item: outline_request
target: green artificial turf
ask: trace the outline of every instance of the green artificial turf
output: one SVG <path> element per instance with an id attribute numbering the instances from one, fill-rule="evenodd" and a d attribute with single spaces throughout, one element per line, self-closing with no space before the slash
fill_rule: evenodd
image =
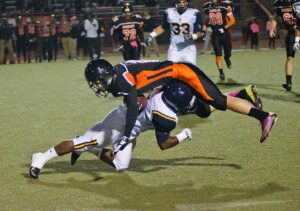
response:
<path id="1" fill-rule="evenodd" d="M 261 132 L 259 122 L 255 119 L 228 111 L 224 112 L 215 112 L 209 119 L 200 119 L 194 116 L 185 116 L 181 118 L 174 134 L 187 127 L 193 130 L 193 137 L 191 141 L 184 142 L 172 149 L 161 151 L 157 145 L 152 131 L 143 134 L 139 137 L 129 171 L 118 173 L 92 155 L 87 153 L 82 155 L 74 167 L 69 164 L 69 155 L 52 160 L 42 169 L 39 180 L 29 179 L 27 175 L 32 153 L 46 150 L 63 141 L 82 133 L 94 123 L 100 120 L 113 108 L 123 101 L 116 98 L 98 99 L 88 87 L 83 75 L 83 70 L 87 61 L 66 62 L 8 65 L 0 65 L 0 162 L 1 179 L 0 184 L 0 210 L 189 210 L 300 210 L 300 120 L 300 78 L 299 74 L 300 62 L 296 54 L 292 93 L 284 91 L 281 85 L 285 77 L 284 71 L 285 53 L 283 49 L 276 51 L 254 51 L 233 53 L 231 71 L 225 68 L 226 82 L 219 83 L 218 74 L 213 55 L 207 54 L 198 57 L 198 66 L 205 71 L 210 78 L 215 81 L 223 92 L 239 89 L 250 83 L 256 84 L 266 111 L 272 111 L 278 114 L 278 120 L 265 144 L 258 143 Z M 115 65 L 121 57 L 108 57 Z M 165 54 L 160 59 L 166 58 Z"/>

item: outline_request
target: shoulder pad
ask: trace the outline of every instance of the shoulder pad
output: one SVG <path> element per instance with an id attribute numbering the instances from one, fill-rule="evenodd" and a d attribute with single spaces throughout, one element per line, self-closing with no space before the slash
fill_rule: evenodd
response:
<path id="1" fill-rule="evenodd" d="M 171 117 L 167 116 L 164 114 L 158 111 L 154 110 L 153 113 L 153 117 L 152 122 L 156 130 L 164 132 L 169 132 L 173 130 L 176 126 L 177 123 L 175 119 Z"/>

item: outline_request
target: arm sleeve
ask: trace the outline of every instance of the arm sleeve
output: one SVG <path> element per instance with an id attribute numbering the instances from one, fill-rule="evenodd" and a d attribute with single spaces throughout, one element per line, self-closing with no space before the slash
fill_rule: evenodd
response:
<path id="1" fill-rule="evenodd" d="M 126 119 L 126 125 L 124 134 L 126 137 L 130 137 L 131 132 L 135 124 L 138 114 L 137 96 L 137 91 L 135 87 L 132 87 L 132 88 L 128 95 L 124 99 L 128 109 L 127 108 Z"/>
<path id="2" fill-rule="evenodd" d="M 162 25 L 161 25 L 164 30 L 168 29 L 170 26 L 168 22 L 168 17 L 167 12 L 166 10 L 163 16 L 163 20 Z"/>
<path id="3" fill-rule="evenodd" d="M 194 33 L 199 32 L 203 31 L 202 30 L 202 21 L 203 23 L 202 18 L 202 14 L 198 11 L 196 14 L 196 20 L 194 24 Z"/>
<path id="4" fill-rule="evenodd" d="M 157 139 L 157 143 L 160 144 L 164 142 L 170 137 L 170 133 L 176 126 L 176 120 L 161 113 L 157 111 L 154 111 L 153 113 L 153 117 L 152 122 L 155 129 L 156 139 Z"/>

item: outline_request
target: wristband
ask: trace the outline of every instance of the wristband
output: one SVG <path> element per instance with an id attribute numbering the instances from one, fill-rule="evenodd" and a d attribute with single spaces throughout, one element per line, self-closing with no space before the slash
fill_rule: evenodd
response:
<path id="1" fill-rule="evenodd" d="M 186 132 L 183 131 L 181 132 L 175 136 L 178 140 L 179 142 L 179 143 L 183 141 L 187 138 L 187 136 Z"/>
<path id="2" fill-rule="evenodd" d="M 299 43 L 300 39 L 300 37 L 296 36 L 295 39 L 295 43 Z"/>
<path id="3" fill-rule="evenodd" d="M 154 38 L 157 37 L 157 33 L 154 31 L 149 34 L 149 35 Z"/>

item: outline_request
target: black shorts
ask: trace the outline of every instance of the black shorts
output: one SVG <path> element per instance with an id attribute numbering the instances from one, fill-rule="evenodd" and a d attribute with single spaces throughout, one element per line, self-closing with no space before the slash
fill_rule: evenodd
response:
<path id="1" fill-rule="evenodd" d="M 223 34 L 217 31 L 212 33 L 212 43 L 215 53 L 216 56 L 222 56 L 222 49 L 224 49 L 224 55 L 226 59 L 231 57 L 231 37 L 228 30 L 225 30 Z"/>
<path id="2" fill-rule="evenodd" d="M 293 31 L 289 30 L 285 38 L 286 52 L 287 57 L 293 57 L 294 59 L 295 55 L 295 50 L 294 52 L 293 46 L 295 42 L 295 32 L 296 31 L 292 30 Z"/>

